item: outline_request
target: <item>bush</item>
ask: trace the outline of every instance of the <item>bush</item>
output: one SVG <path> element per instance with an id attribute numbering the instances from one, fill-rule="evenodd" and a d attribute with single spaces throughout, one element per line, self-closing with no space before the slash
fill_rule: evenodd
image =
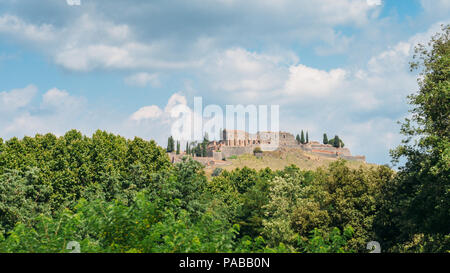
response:
<path id="1" fill-rule="evenodd" d="M 262 149 L 259 147 L 255 147 L 257 148 L 254 148 L 253 152 L 256 156 L 256 154 L 260 154 L 263 153 Z"/>

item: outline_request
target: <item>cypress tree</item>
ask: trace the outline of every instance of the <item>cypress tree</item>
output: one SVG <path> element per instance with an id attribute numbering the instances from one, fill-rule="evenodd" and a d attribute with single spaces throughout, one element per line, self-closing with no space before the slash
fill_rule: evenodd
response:
<path id="1" fill-rule="evenodd" d="M 205 142 L 204 141 L 201 145 L 201 155 L 202 157 L 206 157 L 207 153 L 207 147 Z"/>
<path id="2" fill-rule="evenodd" d="M 174 140 L 172 136 L 171 135 L 168 139 L 167 152 L 170 153 L 174 151 Z"/>
<path id="3" fill-rule="evenodd" d="M 310 143 L 309 142 L 308 130 L 306 133 L 306 143 Z"/>
<path id="4" fill-rule="evenodd" d="M 300 142 L 303 144 L 305 144 L 305 138 L 303 130 L 301 131 L 301 135 Z"/>
<path id="5" fill-rule="evenodd" d="M 202 152 L 202 157 L 207 157 L 207 147 L 209 143 L 208 136 L 208 134 L 206 133 L 203 140 L 201 147 L 202 149 L 201 154 Z"/>
<path id="6" fill-rule="evenodd" d="M 202 156 L 202 152 L 201 145 L 202 144 L 198 143 L 195 149 L 195 153 L 196 157 L 200 157 Z"/>
<path id="7" fill-rule="evenodd" d="M 329 143 L 328 138 L 326 133 L 324 133 L 323 136 L 323 144 L 328 144 Z"/>
<path id="8" fill-rule="evenodd" d="M 179 155 L 180 153 L 180 143 L 178 140 L 177 143 L 176 154 Z"/>
<path id="9" fill-rule="evenodd" d="M 300 144 L 301 142 L 299 134 L 297 134 L 296 137 L 297 144 Z"/>

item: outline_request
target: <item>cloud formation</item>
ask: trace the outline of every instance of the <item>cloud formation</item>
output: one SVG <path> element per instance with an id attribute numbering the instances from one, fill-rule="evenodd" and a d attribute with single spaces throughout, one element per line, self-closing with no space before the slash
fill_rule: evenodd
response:
<path id="1" fill-rule="evenodd" d="M 167 3 L 163 1 L 149 3 L 140 1 L 130 1 L 125 4 L 119 1 L 95 1 L 84 3 L 79 7 L 70 7 L 57 4 L 49 0 L 43 0 L 38 3 L 27 3 L 26 7 L 14 1 L 5 1 L 5 8 L 20 14 L 6 13 L 0 16 L 0 33 L 8 34 L 13 39 L 31 44 L 51 57 L 55 63 L 67 69 L 77 71 L 90 71 L 96 69 L 179 69 L 196 67 L 201 64 L 204 56 L 212 54 L 216 49 L 225 50 L 235 44 L 272 44 L 278 39 L 289 43 L 321 41 L 334 47 L 339 48 L 341 43 L 348 44 L 349 38 L 335 32 L 333 28 L 337 26 L 363 26 L 369 23 L 373 11 L 377 8 L 363 0 L 346 0 L 342 1 L 326 0 L 312 1 L 304 0 L 263 1 L 252 0 L 246 1 L 229 1 L 217 0 L 205 2 L 197 0 L 188 2 L 182 1 Z M 55 22 L 42 22 L 41 17 L 52 10 L 50 15 Z M 67 17 L 54 16 L 55 9 L 62 14 L 68 14 Z M 33 8 L 42 12 L 39 17 L 32 13 Z M 117 10 L 122 11 L 118 17 Z M 19 15 L 27 16 L 28 20 Z"/>
<path id="2" fill-rule="evenodd" d="M 29 104 L 33 98 L 37 91 L 37 88 L 33 85 L 29 85 L 21 89 L 12 89 L 14 90 L 0 92 L 0 112 L 9 112 L 17 110 Z"/>

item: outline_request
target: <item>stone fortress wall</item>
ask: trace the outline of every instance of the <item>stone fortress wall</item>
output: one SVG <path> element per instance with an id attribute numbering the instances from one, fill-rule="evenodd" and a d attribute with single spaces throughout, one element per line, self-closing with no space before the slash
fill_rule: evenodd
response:
<path id="1" fill-rule="evenodd" d="M 259 147 L 264 151 L 274 151 L 280 149 L 296 149 L 300 148 L 304 151 L 317 155 L 332 158 L 342 158 L 351 161 L 361 161 L 365 162 L 365 156 L 352 156 L 350 150 L 347 148 L 337 148 L 330 145 L 325 145 L 315 141 L 305 144 L 298 144 L 295 138 L 291 133 L 285 132 L 259 132 L 255 134 L 250 134 L 244 131 L 234 130 L 223 130 L 222 135 L 222 139 L 219 141 L 213 141 L 208 144 L 208 156 L 212 157 L 216 160 L 225 159 L 234 156 L 245 154 L 252 154 L 254 148 Z"/>

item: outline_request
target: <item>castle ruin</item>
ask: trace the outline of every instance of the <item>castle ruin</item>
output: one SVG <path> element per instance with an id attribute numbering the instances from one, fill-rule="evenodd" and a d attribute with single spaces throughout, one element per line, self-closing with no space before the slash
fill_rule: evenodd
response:
<path id="1" fill-rule="evenodd" d="M 347 148 L 337 148 L 327 144 L 322 144 L 318 142 L 311 142 L 304 144 L 299 144 L 291 133 L 285 132 L 258 132 L 254 134 L 239 130 L 223 130 L 221 136 L 221 140 L 217 141 L 211 141 L 208 146 L 208 156 L 212 157 L 216 160 L 220 160 L 228 158 L 232 156 L 236 156 L 244 154 L 252 154 L 255 148 L 258 147 L 263 151 L 273 151 L 281 149 L 299 148 L 305 151 L 316 155 L 334 158 L 342 158 L 351 161 L 361 161 L 365 162 L 365 156 L 352 156 L 350 150 Z"/>

